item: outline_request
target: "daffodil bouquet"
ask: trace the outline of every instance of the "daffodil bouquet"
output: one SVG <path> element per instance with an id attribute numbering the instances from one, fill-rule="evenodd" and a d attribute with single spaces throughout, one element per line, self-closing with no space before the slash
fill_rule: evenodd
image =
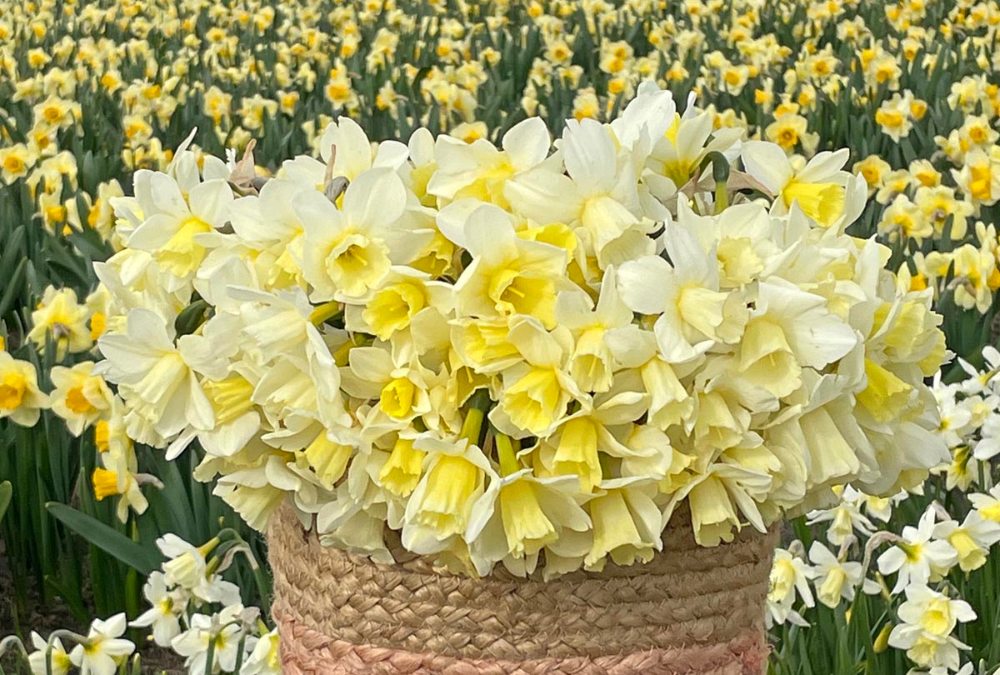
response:
<path id="1" fill-rule="evenodd" d="M 109 297 L 107 331 L 99 340 L 104 373 L 123 400 L 107 430 L 178 455 L 195 440 L 205 452 L 195 477 L 218 480 L 216 492 L 257 529 L 286 501 L 325 544 L 391 562 L 386 535 L 396 530 L 404 548 L 471 574 L 488 575 L 497 563 L 522 576 L 542 567 L 546 576 L 648 560 L 662 547 L 661 533 L 682 504 L 700 545 L 718 545 L 746 526 L 764 530 L 783 515 L 836 502 L 833 487 L 850 482 L 874 496 L 917 484 L 948 457 L 933 395 L 924 382 L 948 357 L 930 291 L 912 292 L 885 269 L 887 248 L 844 233 L 867 203 L 866 181 L 843 170 L 849 152 L 820 152 L 807 163 L 793 163 L 776 143 L 743 140 L 741 129 L 715 128 L 713 113 L 688 104 L 680 115 L 671 94 L 647 82 L 615 121 L 570 120 L 555 146 L 542 119 L 527 119 L 506 131 L 498 147 L 484 138 L 468 142 L 418 129 L 407 142 L 372 143 L 359 126 L 343 116 L 322 133 L 318 157 L 296 156 L 269 178 L 255 172 L 251 153 L 223 161 L 180 148 L 166 172 L 136 172 L 133 196 L 113 200 L 120 251 L 96 269 Z"/>

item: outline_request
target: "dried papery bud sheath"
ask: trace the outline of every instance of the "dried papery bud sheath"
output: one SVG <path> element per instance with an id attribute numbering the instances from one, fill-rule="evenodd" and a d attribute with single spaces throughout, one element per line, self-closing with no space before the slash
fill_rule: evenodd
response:
<path id="1" fill-rule="evenodd" d="M 249 187 L 253 187 L 253 180 L 257 177 L 253 152 L 256 146 L 256 139 L 251 139 L 247 144 L 243 156 L 235 165 L 229 178 L 230 183 L 244 190 Z"/>
<path id="2" fill-rule="evenodd" d="M 350 182 L 346 177 L 340 176 L 331 178 L 325 185 L 324 193 L 327 198 L 332 202 L 336 203 L 339 198 L 345 193 Z"/>

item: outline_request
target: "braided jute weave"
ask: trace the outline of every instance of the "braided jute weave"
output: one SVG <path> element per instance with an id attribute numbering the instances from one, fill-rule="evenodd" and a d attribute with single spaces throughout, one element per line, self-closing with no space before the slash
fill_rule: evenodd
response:
<path id="1" fill-rule="evenodd" d="M 762 616 L 777 533 L 761 534 L 746 528 L 734 543 L 710 549 L 696 546 L 688 519 L 675 517 L 664 535 L 664 549 L 650 564 L 620 567 L 609 564 L 602 574 L 580 572 L 547 582 L 515 578 L 500 568 L 489 578 L 473 579 L 436 570 L 426 561 L 399 549 L 392 549 L 397 565 L 380 565 L 319 544 L 315 536 L 306 534 L 290 509 L 284 506 L 273 520 L 268 534 L 269 554 L 275 577 L 274 618 L 280 630 L 282 673 L 296 675 L 763 675 L 767 657 Z"/>

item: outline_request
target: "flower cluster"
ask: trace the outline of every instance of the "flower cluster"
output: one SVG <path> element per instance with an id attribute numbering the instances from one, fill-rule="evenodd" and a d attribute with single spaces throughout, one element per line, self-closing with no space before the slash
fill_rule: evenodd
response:
<path id="1" fill-rule="evenodd" d="M 64 675 L 78 668 L 84 673 L 91 673 L 95 675 L 113 675 L 118 672 L 128 658 L 135 650 L 135 644 L 123 637 L 127 628 L 127 621 L 124 614 L 118 614 L 106 620 L 95 619 L 90 625 L 87 636 L 73 636 L 79 642 L 68 651 L 56 633 L 47 640 L 33 631 L 31 639 L 34 650 L 28 658 L 33 675 L 49 674 Z"/>
<path id="2" fill-rule="evenodd" d="M 156 3 L 106 1 L 56 7 L 54 0 L 40 0 L 36 12 L 12 2 L 2 4 L 0 67 L 7 77 L 0 84 L 0 176 L 5 184 L 24 179 L 44 228 L 56 233 L 92 228 L 107 236 L 111 225 L 110 199 L 121 194 L 120 173 L 109 169 L 163 168 L 170 161 L 171 134 L 196 122 L 210 128 L 212 148 L 243 147 L 253 138 L 292 138 L 297 151 L 317 140 L 334 110 L 362 119 L 364 128 L 379 137 L 401 136 L 417 125 L 432 125 L 466 141 L 485 136 L 526 114 L 557 122 L 563 117 L 606 119 L 647 79 L 678 91 L 696 91 L 718 126 L 747 128 L 754 136 L 777 143 L 790 154 L 813 155 L 819 147 L 855 146 L 865 158 L 856 164 L 883 206 L 864 222 L 906 248 L 908 267 L 919 283 L 951 282 L 946 265 L 925 270 L 917 250 L 925 239 L 969 246 L 967 218 L 987 216 L 1000 195 L 1000 154 L 994 122 L 1000 107 L 1000 90 L 989 77 L 998 64 L 990 49 L 997 7 L 969 0 L 890 4 L 862 0 L 823 7 L 799 0 L 759 4 L 748 0 L 622 3 L 527 0 L 489 4 L 411 3 L 407 0 L 348 3 L 308 0 L 285 8 L 247 0 L 232 12 L 210 11 L 211 28 L 192 32 L 204 20 L 202 3 L 185 0 L 166 11 Z M 106 162 L 96 147 L 85 158 L 77 142 L 94 135 L 89 110 L 113 108 L 121 134 L 120 156 Z M 985 287 L 996 268 L 994 260 L 980 279 L 956 270 L 957 284 Z M 90 173 L 98 166 L 103 174 L 80 190 L 79 167 Z"/>
<path id="3" fill-rule="evenodd" d="M 445 562 L 473 571 L 495 559 L 526 573 L 538 548 L 552 573 L 571 568 L 602 532 L 626 533 L 596 546 L 618 556 L 649 556 L 656 526 L 685 501 L 706 544 L 744 523 L 812 510 L 813 530 L 831 524 L 824 543 L 793 544 L 778 557 L 774 610 L 777 672 L 808 650 L 824 673 L 870 658 L 867 645 L 823 659 L 823 642 L 787 624 L 863 615 L 903 617 L 899 605 L 923 572 L 898 587 L 890 571 L 880 598 L 856 591 L 883 582 L 851 541 L 872 541 L 909 523 L 933 556 L 928 589 L 970 601 L 980 617 L 948 632 L 996 668 L 997 648 L 975 625 L 993 622 L 991 587 L 1000 565 L 964 572 L 944 544 L 968 567 L 980 558 L 965 540 L 932 532 L 951 518 L 982 532 L 968 513 L 996 522 L 997 356 L 981 348 L 996 341 L 1000 177 L 998 7 L 996 0 L 774 0 L 423 2 L 419 0 L 298 0 L 294 3 L 0 0 L 0 435 L 9 438 L 1 480 L 36 474 L 43 482 L 10 505 L 24 542 L 52 540 L 31 513 L 55 495 L 80 494 L 82 510 L 103 519 L 116 517 L 89 498 L 116 499 L 121 521 L 146 511 L 154 445 L 178 454 L 192 438 L 209 451 L 198 476 L 224 478 L 220 492 L 259 528 L 288 492 L 303 519 L 330 543 L 387 558 L 378 543 L 387 523 Z M 391 273 L 357 296 L 337 297 L 368 259 L 324 285 L 314 250 L 322 220 L 292 196 L 315 187 L 343 213 L 346 187 L 375 166 L 392 168 L 404 184 L 405 215 L 384 226 L 403 237 L 358 233 L 385 245 Z M 783 279 L 816 296 L 864 342 L 864 357 L 920 392 L 886 424 L 866 412 L 868 386 L 894 412 L 907 391 L 874 369 L 858 381 L 856 351 L 819 366 L 806 364 L 794 340 L 758 324 L 758 295 Z M 464 236 L 468 215 L 452 204 L 469 199 L 493 204 L 509 215 L 516 238 L 569 250 L 564 276 L 547 256 L 483 293 L 508 324 L 501 331 L 457 301 L 456 283 L 476 261 Z M 612 121 L 646 81 L 696 98 L 648 151 L 627 134 L 643 124 L 615 119 L 613 151 L 538 153 L 529 123 L 505 143 L 502 134 L 528 115 L 562 136 L 562 119 Z M 666 244 L 689 229 L 719 269 L 718 288 L 700 278 L 686 305 L 710 317 L 660 319 L 636 310 L 635 287 L 654 274 L 623 276 L 647 230 L 672 273 L 639 302 L 672 300 L 678 277 L 704 268 L 676 264 Z M 469 495 L 444 493 L 469 476 L 434 458 L 464 434 L 486 459 Z M 940 357 L 940 344 L 911 372 L 928 346 L 928 306 L 961 361 L 939 375 L 930 398 L 918 381 Z M 99 336 L 128 334 L 130 314 L 138 309 L 135 355 L 118 350 L 119 372 L 94 363 Z M 609 189 L 569 167 L 613 157 L 616 183 Z M 114 210 L 140 168 L 166 172 L 178 191 L 146 175 L 130 206 Z M 51 561 L 11 545 L 12 566 L 56 574 Z M 135 227 L 163 214 L 175 219 L 161 253 L 153 226 L 131 241 Z M 249 147 L 254 138 L 262 168 L 211 157 Z M 552 433 L 517 438 L 530 418 L 540 425 L 566 400 Z M 474 543 L 467 519 L 445 520 L 459 502 L 485 526 Z M 732 164 L 727 189 L 715 192 L 715 150 Z M 789 158 L 756 157 L 748 140 L 774 142 Z M 775 231 L 749 223 L 751 203 L 765 203 Z M 873 497 L 916 485 L 929 465 L 937 475 L 909 497 Z M 885 484 L 840 483 L 886 464 Z M 860 213 L 860 200 L 843 168 L 865 178 L 869 202 Z M 888 245 L 862 247 L 863 265 L 842 232 Z M 685 362 L 673 350 L 708 342 L 705 354 Z M 530 529 L 508 534 L 505 523 L 537 513 Z M 515 430 L 503 425 L 501 407 L 523 409 Z M 88 264 L 116 252 L 99 283 Z M 37 475 L 34 461 L 43 443 L 54 465 Z M 515 314 L 549 323 L 516 332 Z M 385 426 L 357 438 L 376 410 Z M 868 669 L 900 670 L 884 653 Z M 850 147 L 851 163 L 818 152 Z M 172 151 L 195 125 L 198 144 Z M 526 312 L 519 293 L 548 304 Z M 76 439 L 51 433 L 59 416 Z M 854 603 L 830 610 L 838 589 Z M 894 295 L 879 265 L 897 272 Z M 423 508 L 407 509 L 422 482 Z M 368 138 L 410 141 L 383 143 L 367 154 Z M 539 343 L 551 361 L 528 360 Z M 233 194 L 201 185 L 231 181 Z M 794 267 L 762 243 L 769 237 Z M 154 513 L 136 519 L 145 536 Z M 829 167 L 810 177 L 809 159 Z M 889 648 L 888 626 L 874 647 Z M 576 488 L 552 479 L 574 475 Z M 933 570 L 954 567 L 943 582 Z"/>
<path id="4" fill-rule="evenodd" d="M 18 425 L 31 427 L 37 423 L 43 410 L 51 409 L 65 424 L 72 436 L 79 437 L 91 427 L 98 452 L 97 465 L 89 477 L 97 500 L 117 498 L 116 514 L 122 522 L 126 521 L 130 508 L 139 515 L 147 510 L 148 503 L 141 489 L 143 485 L 161 486 L 159 480 L 152 475 L 140 473 L 134 443 L 125 432 L 121 422 L 121 399 L 113 393 L 102 376 L 94 370 L 95 362 L 81 361 L 72 366 L 55 366 L 47 373 L 53 388 L 49 394 L 41 390 L 35 365 L 30 361 L 13 358 L 8 352 L 0 350 L 0 419 L 9 419 Z M 73 321 L 82 325 L 87 316 L 87 310 L 76 303 L 75 294 L 70 290 L 59 292 L 50 287 L 44 298 L 51 301 L 35 312 L 53 317 L 52 321 L 38 321 L 35 334 L 28 338 L 36 341 L 41 351 L 50 339 L 58 348 L 72 329 Z M 79 311 L 77 318 L 67 318 L 54 307 L 76 307 Z"/>
<path id="5" fill-rule="evenodd" d="M 554 153 L 546 125 L 534 118 L 511 127 L 498 148 L 483 138 L 470 143 L 418 130 L 408 143 L 371 144 L 359 126 L 344 117 L 324 131 L 320 160 L 303 156 L 288 161 L 271 181 L 254 180 L 252 158 L 202 161 L 182 147 L 166 172 L 137 172 L 134 197 L 112 199 L 124 248 L 96 269 L 109 298 L 100 369 L 123 399 L 110 425 L 175 457 L 196 439 L 207 453 L 197 477 L 219 477 L 216 492 L 259 529 L 286 497 L 326 543 L 389 560 L 384 528 L 400 530 L 403 547 L 470 572 L 487 575 L 497 562 L 523 575 L 535 569 L 543 551 L 547 575 L 650 559 L 673 512 L 686 503 L 700 544 L 728 541 L 747 523 L 761 530 L 784 513 L 831 502 L 832 487 L 853 480 L 876 495 L 914 486 L 947 457 L 932 393 L 923 383 L 947 357 L 929 292 L 910 292 L 884 270 L 884 247 L 844 234 L 865 205 L 865 181 L 842 170 L 848 153 L 821 153 L 804 166 L 794 166 L 780 147 L 713 127 L 713 114 L 690 104 L 680 115 L 669 92 L 645 85 L 616 121 L 569 121 Z"/>
<path id="6" fill-rule="evenodd" d="M 218 537 L 200 547 L 195 547 L 175 535 L 167 535 L 156 543 L 167 559 L 161 570 L 150 575 L 143 591 L 150 608 L 132 622 L 131 626 L 150 629 L 153 642 L 161 647 L 168 647 L 183 657 L 190 673 L 220 672 L 247 675 L 275 675 L 280 672 L 276 631 L 271 631 L 260 621 L 258 608 L 243 608 L 239 588 L 221 577 L 233 554 L 230 548 L 225 558 L 208 559 L 209 554 L 220 544 Z M 210 608 L 219 606 L 220 610 L 212 612 Z"/>
<path id="7" fill-rule="evenodd" d="M 891 647 L 904 651 L 915 666 L 942 674 L 961 670 L 961 652 L 970 648 L 954 635 L 958 625 L 978 619 L 968 602 L 956 596 L 946 578 L 954 571 L 964 575 L 984 567 L 991 550 L 1000 540 L 1000 488 L 994 488 L 990 493 L 969 495 L 974 507 L 961 522 L 954 520 L 939 503 L 932 503 L 922 515 L 917 526 L 904 526 L 900 535 L 885 530 L 895 507 L 915 498 L 904 492 L 891 499 L 871 497 L 849 487 L 842 490 L 842 501 L 834 507 L 809 513 L 811 523 L 830 523 L 825 536 L 836 552 L 817 538 L 806 553 L 799 541 L 777 552 L 767 607 L 769 624 L 809 625 L 801 613 L 820 604 L 832 609 L 854 601 L 856 592 L 883 596 L 890 602 L 896 598 L 905 598 L 895 609 L 897 624 L 886 624 L 874 646 L 877 652 Z M 873 551 L 887 544 L 891 545 L 877 557 L 875 569 L 870 569 Z M 895 583 L 890 587 L 886 579 L 894 575 Z"/>
<path id="8" fill-rule="evenodd" d="M 940 377 L 935 378 L 933 390 L 941 412 L 941 434 L 948 444 L 952 460 L 943 470 L 946 475 L 948 489 L 957 488 L 964 492 L 974 486 L 989 487 L 992 476 L 989 463 L 1000 454 L 1000 381 L 996 378 L 1000 370 L 1000 353 L 991 345 L 982 350 L 983 371 L 963 359 L 957 360 L 961 370 L 955 371 L 966 376 L 963 380 L 949 384 L 942 381 Z"/>
<path id="9" fill-rule="evenodd" d="M 883 626 L 873 647 L 878 653 L 891 647 L 903 651 L 916 667 L 914 674 L 972 673 L 972 663 L 962 664 L 962 653 L 972 648 L 958 637 L 962 624 L 974 625 L 979 617 L 961 593 L 957 579 L 967 580 L 967 587 L 977 587 L 980 582 L 969 576 L 987 567 L 993 549 L 1000 541 L 1000 486 L 996 486 L 993 459 L 997 454 L 993 430 L 1000 418 L 1000 354 L 991 346 L 982 351 L 987 370 L 979 370 L 964 360 L 959 360 L 966 379 L 947 385 L 937 378 L 933 388 L 941 414 L 941 424 L 936 433 L 946 441 L 953 459 L 932 470 L 937 477 L 911 493 L 901 492 L 890 498 L 874 497 L 850 486 L 837 489 L 841 501 L 832 507 L 808 513 L 808 523 L 825 529 L 811 544 L 807 554 L 800 540 L 777 552 L 768 601 L 770 624 L 809 625 L 806 618 L 818 604 L 833 609 L 855 601 L 856 592 L 883 596 L 896 620 Z M 953 492 L 960 493 L 963 518 L 955 519 L 939 500 L 949 500 Z M 918 522 L 895 531 L 892 522 L 912 522 L 913 516 Z"/>
<path id="10" fill-rule="evenodd" d="M 1000 279 L 992 221 L 1000 191 L 1000 147 L 995 122 L 1000 106 L 1000 88 L 990 78 L 999 61 L 990 50 L 998 8 L 991 2 L 844 2 L 823 7 L 801 0 L 761 3 L 748 0 L 619 3 L 524 0 L 490 3 L 414 3 L 404 0 L 346 3 L 306 0 L 284 8 L 246 0 L 234 12 L 207 11 L 201 2 L 184 0 L 167 10 L 145 1 L 56 5 L 55 0 L 39 0 L 33 12 L 16 2 L 0 3 L 0 72 L 0 180 L 24 185 L 35 217 L 48 232 L 66 234 L 93 229 L 106 239 L 112 232 L 111 199 L 122 195 L 123 172 L 167 166 L 178 130 L 198 124 L 210 132 L 203 141 L 214 153 L 261 139 L 271 157 L 302 151 L 318 141 L 333 112 L 354 116 L 373 136 L 402 138 L 422 124 L 468 141 L 493 135 L 528 114 L 558 124 L 563 117 L 607 120 L 650 79 L 677 92 L 695 91 L 717 127 L 743 128 L 750 136 L 777 143 L 789 154 L 810 157 L 820 148 L 851 147 L 858 153 L 852 170 L 862 172 L 880 204 L 857 221 L 854 234 L 877 233 L 900 249 L 890 264 L 916 289 L 928 287 L 963 308 L 990 315 Z M 121 134 L 109 140 L 98 127 L 110 111 Z M 91 138 L 115 142 L 111 158 Z"/>
<path id="11" fill-rule="evenodd" d="M 34 650 L 27 656 L 33 675 L 67 675 L 79 668 L 82 675 L 113 675 L 126 672 L 138 673 L 138 660 L 127 670 L 126 660 L 135 650 L 135 644 L 122 637 L 129 626 L 148 630 L 150 641 L 185 658 L 185 666 L 191 675 L 232 673 L 242 675 L 279 675 L 278 635 L 260 620 L 260 609 L 243 607 L 239 587 L 221 578 L 240 546 L 231 540 L 222 543 L 219 536 L 198 548 L 175 535 L 169 534 L 156 542 L 166 559 L 161 569 L 150 574 L 143 591 L 148 609 L 130 623 L 122 613 L 104 621 L 95 619 L 86 637 L 62 630 L 54 631 L 47 640 L 37 633 L 30 635 Z M 64 639 L 78 643 L 70 651 L 64 647 Z M 212 556 L 224 547 L 226 554 Z"/>

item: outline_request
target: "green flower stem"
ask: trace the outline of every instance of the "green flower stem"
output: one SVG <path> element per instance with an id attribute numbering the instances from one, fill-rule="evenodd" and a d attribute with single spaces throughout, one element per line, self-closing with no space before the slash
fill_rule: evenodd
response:
<path id="1" fill-rule="evenodd" d="M 504 434 L 499 433 L 494 429 L 494 436 L 498 450 L 499 460 L 502 475 L 507 476 L 517 472 L 522 468 L 518 460 L 510 437 Z"/>
<path id="2" fill-rule="evenodd" d="M 485 416 L 490 404 L 489 394 L 486 389 L 479 389 L 472 395 L 459 437 L 467 440 L 471 443 L 478 444 L 481 436 Z"/>

